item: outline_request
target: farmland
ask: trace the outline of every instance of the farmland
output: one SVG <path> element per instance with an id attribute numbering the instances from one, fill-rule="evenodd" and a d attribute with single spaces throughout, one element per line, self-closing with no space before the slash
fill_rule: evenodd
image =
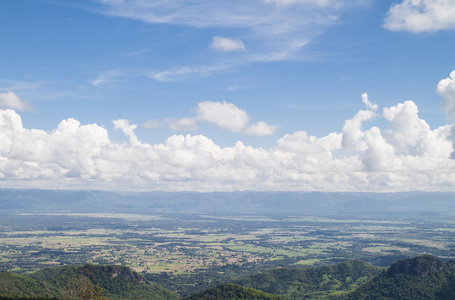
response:
<path id="1" fill-rule="evenodd" d="M 3 214 L 0 223 L 0 266 L 2 270 L 11 270 L 20 273 L 36 270 L 48 266 L 91 263 L 98 264 L 119 264 L 128 266 L 163 285 L 172 278 L 174 283 L 173 288 L 184 294 L 186 290 L 197 290 L 199 286 L 209 286 L 211 282 L 222 281 L 226 278 L 270 268 L 288 266 L 301 267 L 331 263 L 352 259 L 360 259 L 378 266 L 386 266 L 398 259 L 424 253 L 430 253 L 443 259 L 455 258 L 455 222 L 450 218 L 427 216 L 402 217 L 379 215 L 367 218 L 348 216 L 319 216 L 309 215 L 277 216 L 202 214 L 161 214 L 67 213 L 54 213 L 33 213 Z"/>

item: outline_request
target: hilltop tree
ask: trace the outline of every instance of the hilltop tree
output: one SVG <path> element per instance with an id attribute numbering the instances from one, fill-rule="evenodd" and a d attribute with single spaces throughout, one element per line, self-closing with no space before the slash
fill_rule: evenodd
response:
<path id="1" fill-rule="evenodd" d="M 102 288 L 95 286 L 90 280 L 87 276 L 77 275 L 74 279 L 69 282 L 65 290 L 66 296 L 67 294 L 68 299 L 73 300 L 106 300 L 108 299 L 102 296 Z"/>

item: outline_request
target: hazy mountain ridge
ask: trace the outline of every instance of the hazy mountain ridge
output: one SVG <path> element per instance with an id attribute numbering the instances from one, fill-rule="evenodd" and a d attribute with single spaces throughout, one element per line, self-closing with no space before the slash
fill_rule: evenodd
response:
<path id="1" fill-rule="evenodd" d="M 380 193 L 334 193 L 312 192 L 219 192 L 207 193 L 185 192 L 149 192 L 127 193 L 100 191 L 31 190 L 0 189 L 0 212 L 50 212 L 55 211 L 90 212 L 146 213 L 173 212 L 250 213 L 285 213 L 290 211 L 294 212 L 317 213 L 332 213 L 339 212 L 354 213 L 395 212 L 436 213 L 455 214 L 455 193 L 430 192 Z"/>

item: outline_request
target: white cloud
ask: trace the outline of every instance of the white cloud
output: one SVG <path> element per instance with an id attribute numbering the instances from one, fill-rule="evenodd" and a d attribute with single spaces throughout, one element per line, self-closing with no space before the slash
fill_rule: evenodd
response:
<path id="1" fill-rule="evenodd" d="M 262 121 L 259 121 L 259 122 L 249 126 L 245 129 L 245 133 L 250 135 L 259 136 L 266 136 L 275 134 L 278 129 L 278 126 L 270 125 Z"/>
<path id="2" fill-rule="evenodd" d="M 246 49 L 242 41 L 238 39 L 234 39 L 217 36 L 216 36 L 212 38 L 211 48 L 215 50 L 223 52 L 242 51 L 246 50 Z"/>
<path id="3" fill-rule="evenodd" d="M 193 75 L 206 76 L 211 74 L 217 71 L 226 70 L 230 66 L 218 64 L 216 65 L 197 67 L 183 67 L 176 69 L 172 69 L 161 71 L 153 72 L 148 75 L 149 77 L 158 81 L 168 82 L 169 81 L 175 80 L 175 78 L 184 76 Z"/>
<path id="4" fill-rule="evenodd" d="M 211 123 L 234 132 L 239 132 L 243 130 L 249 122 L 250 118 L 246 111 L 239 108 L 235 104 L 224 102 L 226 101 L 220 102 L 206 101 L 198 103 L 197 114 L 198 112 L 197 119 Z"/>
<path id="5" fill-rule="evenodd" d="M 343 149 L 348 150 L 366 150 L 366 144 L 364 138 L 365 133 L 362 128 L 363 122 L 371 120 L 378 115 L 374 112 L 379 108 L 376 104 L 371 103 L 368 99 L 367 92 L 362 95 L 362 102 L 366 105 L 369 110 L 360 110 L 351 120 L 346 120 L 342 130 L 343 131 L 342 144 Z"/>
<path id="6" fill-rule="evenodd" d="M 115 128 L 121 129 L 129 140 L 129 144 L 110 141 L 107 130 L 95 124 L 82 125 L 75 119 L 65 119 L 51 132 L 35 129 L 24 128 L 21 118 L 13 109 L 0 110 L 0 187 L 112 189 L 121 190 L 193 190 L 202 191 L 225 190 L 286 190 L 361 191 L 452 190 L 455 185 L 455 166 L 453 140 L 454 125 L 445 125 L 433 130 L 418 114 L 417 104 L 409 100 L 384 109 L 382 122 L 389 122 L 383 130 L 376 124 L 368 125 L 365 121 L 374 122 L 377 108 L 364 94 L 363 101 L 369 110 L 361 110 L 339 130 L 322 137 L 311 136 L 305 131 L 298 131 L 279 138 L 274 146 L 268 149 L 249 146 L 240 141 L 229 147 L 222 148 L 209 138 L 201 135 L 173 135 L 160 144 L 142 143 L 135 134 L 136 125 L 124 119 L 114 121 Z M 231 103 L 206 101 L 200 103 L 198 113 L 199 121 L 208 121 L 226 129 L 242 132 L 248 129 L 249 117 L 246 112 Z"/>
<path id="7" fill-rule="evenodd" d="M 320 138 L 310 136 L 304 131 L 288 134 L 278 140 L 276 146 L 269 149 L 255 148 L 238 142 L 231 147 L 221 148 L 210 139 L 200 135 L 175 135 L 168 138 L 164 143 L 152 145 L 140 142 L 133 131 L 137 128 L 126 120 L 114 121 L 115 127 L 121 129 L 129 139 L 130 143 L 116 143 L 110 140 L 105 129 L 95 124 L 81 125 L 76 119 L 63 120 L 55 130 L 49 133 L 40 130 L 23 128 L 20 116 L 11 110 L 1 110 L 0 115 L 0 172 L 10 186 L 21 187 L 26 179 L 28 187 L 48 188 L 52 187 L 117 189 L 198 190 L 202 191 L 259 189 L 268 190 L 322 190 L 391 191 L 411 189 L 430 190 L 448 184 L 455 184 L 448 174 L 455 171 L 455 162 L 448 157 L 453 148 L 449 142 L 451 125 L 434 130 L 418 126 L 411 132 L 427 132 L 427 134 L 416 134 L 422 143 L 435 143 L 434 148 L 443 148 L 440 152 L 423 151 L 419 152 L 412 151 L 404 152 L 396 151 L 402 146 L 392 139 L 388 140 L 376 126 L 365 130 L 362 135 L 366 146 L 364 150 L 349 156 L 338 156 L 343 134 L 335 132 Z M 407 102 L 388 109 L 386 114 L 391 123 L 392 135 L 402 132 L 401 122 L 415 124 L 416 116 L 412 103 Z M 439 179 L 427 180 L 437 173 Z M 0 186 L 5 187 L 5 181 L 0 181 Z"/>
<path id="8" fill-rule="evenodd" d="M 452 71 L 449 78 L 444 79 L 439 82 L 436 89 L 436 93 L 442 97 L 442 100 L 440 104 L 440 108 L 446 112 L 449 117 L 455 117 L 455 71 Z"/>
<path id="9" fill-rule="evenodd" d="M 429 125 L 423 120 L 418 117 L 418 109 L 416 104 L 409 100 L 398 104 L 389 108 L 384 108 L 384 117 L 390 122 L 391 128 L 385 135 L 387 141 L 393 145 L 397 154 L 418 156 L 427 155 L 434 157 L 448 158 L 452 150 L 452 146 L 448 139 L 447 133 L 440 130 L 431 130 Z"/>
<path id="10" fill-rule="evenodd" d="M 378 109 L 378 105 L 374 103 L 370 102 L 369 98 L 368 100 L 368 95 L 367 93 L 363 93 L 362 96 L 362 101 L 366 106 L 369 109 L 373 111 L 376 111 Z"/>
<path id="11" fill-rule="evenodd" d="M 385 28 L 394 31 L 409 31 L 418 33 L 421 32 L 431 32 L 448 29 L 455 29 L 455 2 L 451 0 L 404 0 L 402 3 L 392 5 L 392 6 L 388 12 L 384 25 Z"/>
<path id="12" fill-rule="evenodd" d="M 137 127 L 137 125 L 133 124 L 134 125 L 130 125 L 128 120 L 124 119 L 121 119 L 113 121 L 114 127 L 114 128 L 122 130 L 127 137 L 129 138 L 131 145 L 135 146 L 140 145 L 140 142 L 137 137 L 134 131 Z"/>
<path id="13" fill-rule="evenodd" d="M 161 120 L 152 119 L 143 123 L 142 126 L 146 128 L 156 128 L 164 124 L 170 127 L 170 129 L 178 131 L 193 131 L 198 130 L 198 126 L 197 122 L 200 121 L 211 123 L 223 129 L 227 129 L 234 132 L 239 132 L 250 135 L 259 136 L 266 136 L 275 134 L 279 127 L 274 125 L 268 125 L 265 121 L 260 121 L 254 124 L 248 126 L 250 117 L 246 111 L 237 107 L 234 103 L 222 102 L 206 101 L 204 102 L 199 102 L 196 110 L 197 114 L 195 118 L 191 117 L 175 118 L 168 118 Z"/>
<path id="14" fill-rule="evenodd" d="M 6 93 L 0 93 L 0 108 L 9 108 L 17 110 L 32 110 L 32 106 L 29 104 L 21 100 L 14 92 L 9 91 Z"/>

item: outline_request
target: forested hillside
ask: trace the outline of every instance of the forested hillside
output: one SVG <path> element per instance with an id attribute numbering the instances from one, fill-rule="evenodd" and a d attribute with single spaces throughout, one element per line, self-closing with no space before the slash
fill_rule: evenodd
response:
<path id="1" fill-rule="evenodd" d="M 215 299 L 232 300 L 250 299 L 261 300 L 278 300 L 282 299 L 281 297 L 276 295 L 272 295 L 267 293 L 235 284 L 231 283 L 223 284 L 192 295 L 182 299 L 185 300 L 211 300 Z"/>
<path id="2" fill-rule="evenodd" d="M 303 269 L 287 268 L 274 269 L 269 271 L 246 277 L 233 281 L 236 283 L 243 286 L 252 288 L 273 294 L 277 294 L 290 299 L 297 299 L 310 296 L 315 297 L 327 296 L 334 293 L 342 291 L 349 291 L 354 289 L 381 272 L 381 268 L 376 267 L 357 259 L 332 265 L 319 267 L 312 267 Z"/>
<path id="3" fill-rule="evenodd" d="M 85 299 L 79 295 L 85 295 L 90 294 L 87 299 L 167 299 L 177 299 L 177 296 L 164 288 L 158 285 L 149 282 L 141 275 L 133 271 L 127 267 L 119 266 L 100 266 L 87 264 L 83 266 L 75 266 L 53 267 L 43 269 L 32 273 L 21 275 L 17 275 L 10 272 L 2 272 L 0 275 L 0 282 L 1 292 L 7 300 L 13 296 L 22 296 L 64 299 L 68 298 L 79 299 Z"/>
<path id="4" fill-rule="evenodd" d="M 191 300 L 200 299 L 330 299 L 344 300 L 389 299 L 435 300 L 452 299 L 455 294 L 455 261 L 444 262 L 429 255 L 423 255 L 412 258 L 399 260 L 385 270 L 357 260 L 348 261 L 328 266 L 302 268 L 304 269 L 280 268 L 237 279 L 193 294 L 183 299 Z M 177 295 L 156 284 L 148 282 L 144 277 L 126 267 L 118 266 L 100 266 L 87 264 L 83 266 L 72 266 L 45 268 L 39 271 L 23 275 L 19 275 L 9 272 L 0 272 L 0 299 L 100 299 L 178 299 Z"/>
<path id="5" fill-rule="evenodd" d="M 441 299 L 455 299 L 455 261 L 450 261 L 445 263 L 437 259 L 430 255 L 423 255 L 412 258 L 397 261 L 386 270 L 361 287 L 342 298 L 346 300 L 377 299 L 410 299 L 414 300 Z"/>

